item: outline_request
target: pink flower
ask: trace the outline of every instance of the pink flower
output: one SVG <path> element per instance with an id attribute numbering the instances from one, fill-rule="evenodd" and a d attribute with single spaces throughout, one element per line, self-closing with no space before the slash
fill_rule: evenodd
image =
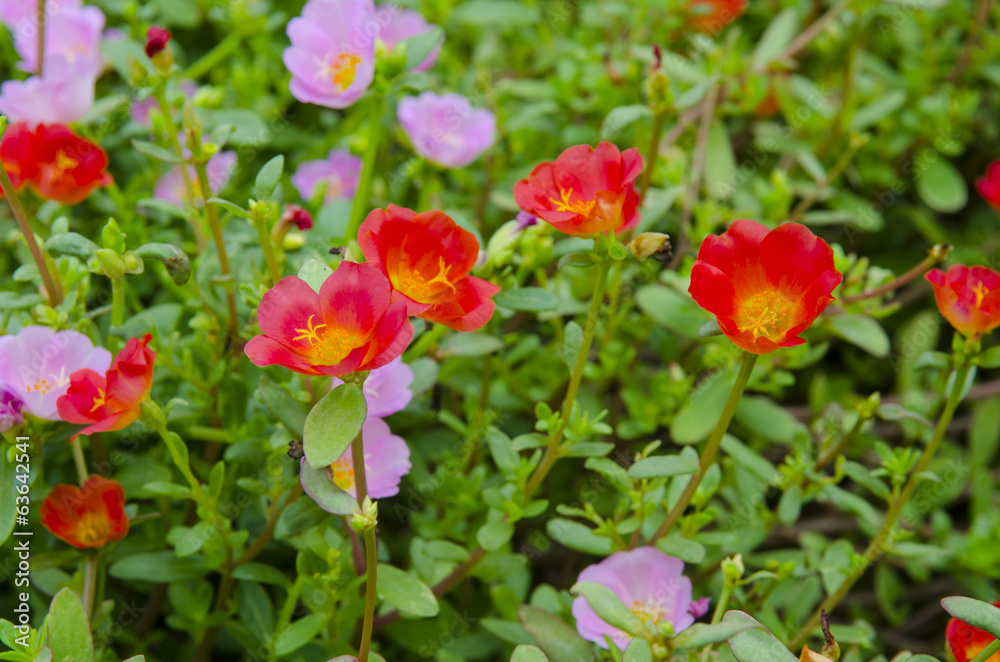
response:
<path id="1" fill-rule="evenodd" d="M 40 124 L 68 124 L 76 121 L 88 113 L 94 104 L 95 81 L 85 76 L 61 78 L 51 78 L 47 75 L 43 78 L 32 76 L 23 81 L 9 80 L 0 85 L 0 114 L 6 115 L 9 122 L 25 122 L 33 126 Z"/>
<path id="2" fill-rule="evenodd" d="M 237 153 L 229 151 L 222 151 L 211 157 L 206 165 L 207 174 L 212 195 L 216 195 L 225 188 L 232 176 L 237 166 Z M 154 197 L 179 205 L 186 201 L 187 193 L 179 165 L 161 176 L 154 188 Z M 196 189 L 195 194 L 200 200 L 201 195 L 196 173 L 192 165 L 183 165 L 189 172 L 190 178 Z"/>
<path id="3" fill-rule="evenodd" d="M 349 199 L 354 197 L 362 168 L 362 159 L 353 155 L 347 150 L 332 149 L 325 159 L 312 160 L 303 162 L 291 178 L 291 182 L 304 200 L 311 200 L 321 184 L 326 183 L 324 202 L 329 203 L 341 198 Z"/>
<path id="4" fill-rule="evenodd" d="M 401 355 L 385 366 L 372 370 L 364 383 L 363 390 L 368 409 L 368 417 L 374 417 L 383 418 L 403 410 L 411 400 L 413 395 L 410 386 L 415 378 L 412 368 L 403 362 Z M 344 382 L 334 376 L 331 388 L 338 386 Z"/>
<path id="5" fill-rule="evenodd" d="M 705 614 L 708 605 L 703 599 L 692 603 L 692 583 L 683 573 L 684 563 L 679 559 L 669 556 L 653 547 L 641 547 L 633 550 L 618 552 L 598 563 L 588 567 L 579 575 L 578 582 L 596 582 L 612 590 L 629 609 L 644 621 L 671 622 L 675 633 L 679 633 L 692 625 L 697 617 Z M 572 610 L 580 636 L 605 648 L 609 647 L 603 636 L 608 636 L 623 650 L 633 636 L 610 625 L 598 616 L 582 595 L 574 599 Z"/>
<path id="6" fill-rule="evenodd" d="M 37 2 L 32 2 L 28 0 L 0 0 L 0 20 L 15 36 L 20 32 L 37 31 Z M 46 0 L 45 8 L 47 21 L 51 19 L 64 9 L 69 8 L 77 8 L 81 6 L 83 0 Z"/>
<path id="7" fill-rule="evenodd" d="M 111 353 L 100 347 L 95 348 L 88 337 L 76 331 L 68 330 L 56 332 L 45 326 L 26 326 L 15 335 L 0 336 L 0 383 L 24 402 L 24 411 L 40 418 L 50 420 L 61 420 L 57 408 L 57 400 L 68 391 L 71 374 L 82 369 L 89 369 L 102 374 L 111 366 Z"/>
<path id="8" fill-rule="evenodd" d="M 46 18 L 45 29 L 43 78 L 86 77 L 95 81 L 104 68 L 104 61 L 99 48 L 105 21 L 104 13 L 96 7 L 64 7 Z M 37 53 L 38 29 L 21 29 L 15 33 L 15 47 L 23 59 L 19 66 L 25 71 L 37 72 Z"/>
<path id="9" fill-rule="evenodd" d="M 496 130 L 496 119 L 493 113 L 485 109 L 473 109 L 468 99 L 458 94 L 437 95 L 429 90 L 416 97 L 406 97 L 400 100 L 397 110 L 397 117 L 417 153 L 423 158 L 447 168 L 459 168 L 469 165 L 494 143 Z"/>
<path id="10" fill-rule="evenodd" d="M 365 92 L 373 80 L 375 61 L 375 39 L 379 31 L 372 0 L 308 0 L 300 16 L 288 22 L 287 33 L 292 45 L 283 52 L 283 61 L 293 77 L 290 84 L 290 90 L 298 101 L 334 108 L 345 108 L 354 104 Z"/>
<path id="11" fill-rule="evenodd" d="M 11 428 L 24 422 L 22 411 L 24 403 L 17 395 L 1 384 L 0 385 L 0 433 L 9 431 Z"/>
<path id="12" fill-rule="evenodd" d="M 404 439 L 391 434 L 388 424 L 380 418 L 369 415 L 362 428 L 367 489 L 369 496 L 374 499 L 390 497 L 398 494 L 400 479 L 409 472 L 411 467 L 409 449 Z M 348 448 L 342 456 L 328 468 L 331 481 L 343 490 L 356 497 L 354 466 L 352 456 L 352 449 Z M 312 494 L 304 481 L 303 487 L 307 494 Z M 304 457 L 301 462 L 307 463 Z"/>
<path id="13" fill-rule="evenodd" d="M 388 22 L 383 23 L 378 36 L 382 39 L 390 50 L 394 49 L 396 45 L 405 40 L 433 30 L 436 26 L 428 23 L 420 12 L 408 9 L 401 9 L 396 5 L 379 6 L 380 18 L 383 11 L 388 12 L 389 16 Z M 443 37 L 421 63 L 414 67 L 413 71 L 418 72 L 424 71 L 430 68 L 439 56 L 443 42 Z"/>

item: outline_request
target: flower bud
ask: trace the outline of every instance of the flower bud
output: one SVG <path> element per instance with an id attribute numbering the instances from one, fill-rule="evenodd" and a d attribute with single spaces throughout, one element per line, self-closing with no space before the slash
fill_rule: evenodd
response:
<path id="1" fill-rule="evenodd" d="M 305 209 L 297 205 L 290 204 L 285 207 L 279 222 L 289 227 L 294 224 L 300 230 L 310 230 L 313 226 L 313 219 L 310 213 Z"/>
<path id="2" fill-rule="evenodd" d="M 655 257 L 658 261 L 663 262 L 669 261 L 672 253 L 668 234 L 649 232 L 639 235 L 632 240 L 627 246 L 629 251 L 637 260 L 642 261 L 650 257 Z"/>
<path id="3" fill-rule="evenodd" d="M 95 257 L 99 265 L 99 270 L 108 277 L 114 280 L 123 278 L 125 271 L 125 265 L 121 256 L 113 250 L 107 249 L 98 249 L 95 253 Z"/>
<path id="4" fill-rule="evenodd" d="M 304 234 L 300 232 L 291 232 L 282 238 L 282 247 L 284 250 L 289 252 L 301 249 L 306 244 L 306 238 Z"/>
<path id="5" fill-rule="evenodd" d="M 729 582 L 735 582 L 742 578 L 745 570 L 741 555 L 739 554 L 732 557 L 727 557 L 722 563 L 722 569 L 725 579 Z"/>
<path id="6" fill-rule="evenodd" d="M 114 218 L 110 218 L 102 231 L 102 242 L 105 249 L 108 249 L 120 254 L 124 253 L 125 249 L 124 235 L 121 231 Z"/>
<path id="7" fill-rule="evenodd" d="M 166 29 L 156 26 L 151 26 L 147 32 L 147 41 L 145 47 L 145 51 L 148 57 L 152 60 L 158 71 L 163 72 L 169 71 L 173 67 L 174 60 L 172 50 L 167 46 L 172 34 Z"/>
<path id="8" fill-rule="evenodd" d="M 144 270 L 144 264 L 141 258 L 135 253 L 131 251 L 126 251 L 122 257 L 126 273 L 133 274 L 141 274 Z"/>

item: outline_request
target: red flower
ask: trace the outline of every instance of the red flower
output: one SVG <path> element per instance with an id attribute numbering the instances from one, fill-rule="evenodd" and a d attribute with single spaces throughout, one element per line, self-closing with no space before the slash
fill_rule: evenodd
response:
<path id="1" fill-rule="evenodd" d="M 715 34 L 731 23 L 745 11 L 747 4 L 746 0 L 689 0 L 686 8 L 688 25 L 692 30 L 711 34 Z"/>
<path id="2" fill-rule="evenodd" d="M 295 276 L 286 277 L 265 293 L 257 312 L 262 335 L 252 338 L 245 348 L 246 355 L 258 366 L 282 365 L 302 374 L 340 376 L 354 372 L 370 370 L 386 365 L 401 354 L 412 338 L 414 330 L 407 317 L 406 306 L 403 302 L 391 303 L 391 285 L 387 278 L 374 266 L 344 261 L 325 281 L 318 294 L 303 280 Z"/>
<path id="3" fill-rule="evenodd" d="M 946 640 L 956 662 L 969 662 L 995 640 L 993 636 L 960 620 L 954 618 L 949 621 L 946 632 Z M 986 662 L 1000 662 L 1000 651 L 988 658 Z M 993 606 L 1000 607 L 1000 602 L 994 602 Z"/>
<path id="4" fill-rule="evenodd" d="M 118 482 L 94 474 L 85 481 L 82 489 L 75 486 L 62 484 L 55 486 L 45 498 L 41 506 L 41 524 L 60 539 L 78 548 L 96 548 L 124 538 L 129 530 L 129 521 L 124 511 L 125 499 L 123 488 Z"/>
<path id="5" fill-rule="evenodd" d="M 479 256 L 479 245 L 474 235 L 461 227 L 441 211 L 434 210 L 418 214 L 411 210 L 390 205 L 387 210 L 374 209 L 360 227 L 358 241 L 366 260 L 389 278 L 393 289 L 393 300 L 406 303 L 407 313 L 461 331 L 471 331 L 481 328 L 493 316 L 494 304 L 491 298 L 501 289 L 492 283 L 469 275 Z"/>
<path id="6" fill-rule="evenodd" d="M 36 178 L 38 173 L 38 166 L 36 158 L 33 132 L 25 122 L 19 122 L 8 126 L 0 142 L 0 161 L 8 174 L 16 190 L 20 189 L 27 183 Z M 0 189 L 0 199 L 4 194 Z"/>
<path id="7" fill-rule="evenodd" d="M 737 220 L 720 236 L 710 235 L 704 239 L 691 273 L 690 294 L 701 307 L 717 316 L 720 329 L 735 344 L 751 353 L 766 354 L 779 348 L 802 344 L 804 340 L 798 337 L 832 301 L 831 292 L 843 279 L 835 269 L 832 248 L 802 225 L 788 222 L 771 231 L 753 220 Z"/>
<path id="8" fill-rule="evenodd" d="M 983 198 L 1000 213 L 1000 160 L 996 160 L 990 165 L 985 176 L 977 179 L 976 186 Z"/>
<path id="9" fill-rule="evenodd" d="M 105 376 L 89 369 L 81 369 L 71 374 L 69 390 L 56 402 L 60 417 L 67 422 L 89 425 L 75 434 L 73 438 L 81 434 L 87 435 L 99 432 L 121 430 L 136 420 L 141 415 L 141 402 L 152 387 L 155 353 L 147 346 L 153 337 L 148 333 L 140 340 L 132 337 L 115 358 Z"/>
<path id="10" fill-rule="evenodd" d="M 940 312 L 956 330 L 968 337 L 974 337 L 991 332 L 1000 325 L 1000 274 L 985 267 L 977 266 L 953 265 L 946 273 L 938 269 L 933 269 L 925 274 L 925 279 L 932 284 Z"/>
<path id="11" fill-rule="evenodd" d="M 635 227 L 640 219 L 637 209 L 639 199 L 632 183 L 642 170 L 643 161 L 636 148 L 632 148 L 620 153 L 617 146 L 603 141 L 595 149 L 587 145 L 579 145 L 568 148 L 553 162 L 544 162 L 537 166 L 526 179 L 521 180 L 515 185 L 514 194 L 517 203 L 521 209 L 548 222 L 563 233 L 579 236 L 592 236 L 610 231 L 619 232 Z"/>
<path id="12" fill-rule="evenodd" d="M 69 205 L 81 202 L 96 188 L 110 185 L 113 179 L 106 171 L 108 160 L 106 153 L 96 144 L 74 134 L 68 127 L 61 125 L 40 125 L 35 129 L 34 146 L 38 172 L 31 182 L 42 197 Z"/>
<path id="13" fill-rule="evenodd" d="M 147 32 L 147 41 L 145 47 L 145 51 L 148 57 L 152 59 L 155 55 L 165 49 L 171 37 L 171 33 L 167 29 L 156 26 L 151 26 Z"/>
<path id="14" fill-rule="evenodd" d="M 287 228 L 294 224 L 300 230 L 304 231 L 313 228 L 313 219 L 310 213 L 302 207 L 292 204 L 288 204 L 282 214 L 278 223 Z"/>

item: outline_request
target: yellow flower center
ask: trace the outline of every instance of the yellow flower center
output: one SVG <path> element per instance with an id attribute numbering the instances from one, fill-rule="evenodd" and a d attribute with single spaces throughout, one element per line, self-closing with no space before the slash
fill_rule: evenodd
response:
<path id="1" fill-rule="evenodd" d="M 40 378 L 33 384 L 25 387 L 28 392 L 40 391 L 43 396 L 47 394 L 51 390 L 60 388 L 66 385 L 70 381 L 65 375 L 65 367 L 63 367 L 58 374 L 50 374 L 48 378 Z"/>
<path id="2" fill-rule="evenodd" d="M 332 82 L 341 92 L 345 90 L 353 83 L 356 73 L 356 68 L 362 59 L 352 53 L 342 53 L 338 55 L 329 54 L 321 60 L 316 58 L 318 69 L 315 74 L 315 78 Z"/>
<path id="3" fill-rule="evenodd" d="M 308 355 L 324 365 L 336 365 L 346 358 L 353 350 L 362 344 L 356 336 L 341 330 L 329 329 L 326 324 L 314 324 L 315 315 L 310 315 L 305 328 L 295 328 L 294 332 L 299 333 L 292 339 L 298 341 L 304 341 L 308 343 Z"/>
<path id="4" fill-rule="evenodd" d="M 981 307 L 982 302 L 988 292 L 983 282 L 979 281 L 977 285 L 973 290 L 975 294 L 976 298 L 976 304 L 975 304 L 977 308 Z"/>
<path id="5" fill-rule="evenodd" d="M 632 613 L 639 617 L 644 622 L 651 622 L 655 624 L 659 622 L 665 615 L 661 604 L 651 600 L 645 603 L 634 601 L 631 609 Z"/>
<path id="6" fill-rule="evenodd" d="M 102 389 L 98 389 L 99 397 L 95 397 L 93 406 L 90 412 L 92 413 L 99 407 L 105 404 L 105 391 Z"/>
<path id="7" fill-rule="evenodd" d="M 67 170 L 75 168 L 79 166 L 79 161 L 67 155 L 64 150 L 59 150 L 56 155 L 55 164 L 55 172 L 57 177 L 61 177 Z"/>
<path id="8" fill-rule="evenodd" d="M 439 256 L 437 273 L 429 279 L 425 277 L 424 273 L 417 268 L 404 266 L 400 271 L 403 275 L 397 276 L 393 285 L 407 296 L 413 300 L 426 303 L 427 299 L 446 289 L 457 290 L 449 277 L 449 267 L 444 256 Z"/>
<path id="9" fill-rule="evenodd" d="M 353 487 L 355 482 L 353 464 L 349 456 L 346 455 L 330 465 L 330 473 L 334 484 L 343 490 L 347 491 Z"/>
<path id="10" fill-rule="evenodd" d="M 86 544 L 93 544 L 101 542 L 107 537 L 110 532 L 110 527 L 107 518 L 95 513 L 89 512 L 84 512 L 77 521 L 76 535 L 79 541 Z"/>
<path id="11" fill-rule="evenodd" d="M 550 202 L 554 204 L 556 210 L 561 212 L 568 211 L 583 215 L 589 215 L 593 210 L 596 204 L 595 200 L 588 201 L 580 200 L 574 203 L 569 200 L 573 192 L 572 189 L 560 189 L 560 201 L 550 197 Z"/>
<path id="12" fill-rule="evenodd" d="M 753 334 L 754 338 L 765 337 L 773 341 L 780 340 L 789 326 L 787 321 L 791 312 L 791 304 L 774 290 L 768 290 L 754 296 L 744 303 L 738 314 L 739 327 L 741 331 L 749 331 Z"/>

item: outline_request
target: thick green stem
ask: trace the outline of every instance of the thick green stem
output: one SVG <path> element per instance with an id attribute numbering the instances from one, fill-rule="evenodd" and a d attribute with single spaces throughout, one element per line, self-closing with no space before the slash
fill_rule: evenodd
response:
<path id="1" fill-rule="evenodd" d="M 267 219 L 256 219 L 254 223 L 258 231 L 260 241 L 268 267 L 272 286 L 281 279 L 281 272 L 275 256 L 271 235 L 267 227 Z"/>
<path id="2" fill-rule="evenodd" d="M 558 457 L 561 442 L 568 426 L 573 407 L 588 359 L 606 289 L 611 262 L 604 258 L 597 268 L 595 285 L 583 335 L 562 407 L 559 424 L 550 436 L 546 450 L 538 466 L 526 484 L 524 500 L 526 504 L 547 475 Z"/>
<path id="3" fill-rule="evenodd" d="M 84 564 L 84 583 L 82 601 L 86 618 L 90 621 L 92 614 L 98 580 L 99 559 L 96 552 L 86 557 Z"/>
<path id="4" fill-rule="evenodd" d="M 869 419 L 867 417 L 859 415 L 858 419 L 849 431 L 845 433 L 835 446 L 823 454 L 818 458 L 814 467 L 814 471 L 819 471 L 831 461 L 840 455 L 847 448 Z"/>
<path id="5" fill-rule="evenodd" d="M 367 575 L 366 582 L 366 596 L 362 636 L 358 660 L 362 662 L 367 662 L 369 654 L 373 628 L 376 598 L 377 570 L 377 543 L 374 528 L 367 528 L 364 533 Z"/>
<path id="6" fill-rule="evenodd" d="M 1000 639 L 996 640 L 984 649 L 969 662 L 988 662 L 992 655 L 1000 651 Z"/>
<path id="7" fill-rule="evenodd" d="M 20 202 L 12 182 L 1 162 L 0 164 L 0 187 L 16 220 L 35 263 L 47 292 L 50 304 L 54 307 L 62 303 L 63 296 L 61 286 L 58 281 L 49 270 L 48 265 L 38 246 L 23 207 Z M 2 136 L 6 126 L 6 119 L 0 116 L 0 136 Z"/>
<path id="8" fill-rule="evenodd" d="M 367 496 L 367 489 L 366 470 L 364 461 L 363 432 L 359 431 L 351 445 L 351 450 L 355 484 L 356 497 L 359 504 L 362 504 Z"/>
<path id="9" fill-rule="evenodd" d="M 699 472 L 690 479 L 681 496 L 663 523 L 649 542 L 654 543 L 670 531 L 683 514 L 695 492 L 709 469 L 714 462 L 724 436 L 748 383 L 758 356 L 745 351 L 740 371 L 717 424 L 710 436 L 701 456 L 699 464 Z"/>
<path id="10" fill-rule="evenodd" d="M 206 239 L 202 230 L 199 215 L 194 211 L 196 198 L 195 188 L 186 164 L 187 159 L 179 139 L 177 126 L 173 119 L 172 112 L 166 97 L 165 82 L 156 86 L 153 92 L 153 96 L 157 103 L 163 118 L 164 126 L 171 145 L 176 154 L 181 158 L 182 162 L 179 167 L 184 184 L 187 201 L 190 209 L 190 219 L 196 242 L 197 249 L 199 254 L 203 252 L 207 245 Z"/>
<path id="11" fill-rule="evenodd" d="M 124 321 L 125 293 L 125 287 L 124 278 L 111 278 L 112 290 L 112 302 L 111 323 L 112 327 L 117 327 L 122 325 Z"/>
<path id="12" fill-rule="evenodd" d="M 657 111 L 654 115 L 650 138 L 650 142 L 647 150 L 646 159 L 640 186 L 640 195 L 639 204 L 640 206 L 650 186 L 653 173 L 659 153 L 659 144 L 662 133 L 666 113 Z"/>
<path id="13" fill-rule="evenodd" d="M 952 391 L 940 416 L 932 438 L 909 475 L 908 479 L 901 492 L 891 499 L 890 506 L 882 526 L 863 554 L 863 562 L 855 567 L 853 572 L 841 585 L 836 592 L 830 595 L 814 613 L 791 641 L 789 645 L 791 650 L 797 650 L 805 643 L 813 629 L 820 623 L 822 611 L 832 612 L 877 559 L 892 547 L 895 528 L 904 507 L 909 502 L 922 479 L 921 474 L 926 472 L 962 399 L 966 383 L 971 367 L 967 362 L 956 370 Z"/>
<path id="14" fill-rule="evenodd" d="M 205 162 L 199 161 L 194 164 L 214 241 L 217 249 L 222 275 L 229 280 L 224 285 L 227 300 L 228 314 L 228 331 L 231 338 L 235 340 L 239 338 L 238 319 L 235 297 L 235 285 L 232 279 L 232 275 L 217 208 L 215 204 L 208 201 L 212 195 Z"/>
<path id="15" fill-rule="evenodd" d="M 443 337 L 447 332 L 449 328 L 441 324 L 437 324 L 422 334 L 417 340 L 412 347 L 405 352 L 404 360 L 408 363 L 425 355 L 429 349 Z"/>
<path id="16" fill-rule="evenodd" d="M 82 448 L 82 441 L 78 439 L 70 442 L 71 450 L 80 485 L 82 486 L 86 481 L 89 476 Z"/>
<path id="17" fill-rule="evenodd" d="M 382 119 L 385 108 L 385 97 L 384 93 L 374 92 L 371 103 L 372 111 L 369 116 L 369 123 L 366 148 L 363 158 L 363 167 L 357 190 L 354 197 L 351 215 L 345 238 L 349 242 L 355 242 L 359 228 L 366 214 L 368 208 L 382 130 Z"/>
<path id="18" fill-rule="evenodd" d="M 174 463 L 188 482 L 195 500 L 200 505 L 210 511 L 213 511 L 212 505 L 200 482 L 194 475 L 190 467 L 188 459 L 189 455 L 186 448 L 181 448 L 182 442 L 168 430 L 163 420 L 155 421 L 158 433 L 163 441 Z"/>
<path id="19" fill-rule="evenodd" d="M 243 37 L 241 29 L 232 32 L 198 60 L 180 74 L 179 79 L 184 80 L 196 80 L 221 64 L 225 59 L 238 50 Z"/>

